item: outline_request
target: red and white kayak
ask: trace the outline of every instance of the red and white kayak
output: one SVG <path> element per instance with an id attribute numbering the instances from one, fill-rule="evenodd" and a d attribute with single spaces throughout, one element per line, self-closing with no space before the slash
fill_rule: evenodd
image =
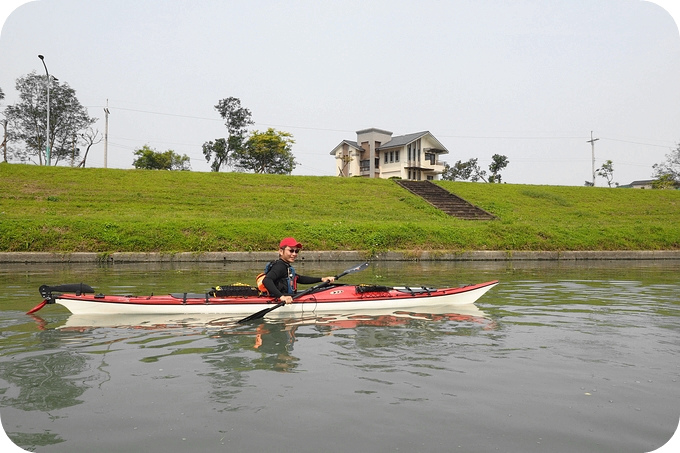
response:
<path id="1" fill-rule="evenodd" d="M 64 306 L 73 314 L 201 314 L 246 315 L 271 307 L 278 302 L 269 296 L 258 294 L 256 289 L 246 286 L 219 287 L 206 293 L 173 293 L 166 295 L 152 295 L 148 296 L 96 294 L 90 286 L 82 284 L 51 286 L 44 285 L 39 288 L 44 301 L 28 313 L 33 313 L 46 304 L 57 303 Z M 306 313 L 344 313 L 362 310 L 403 309 L 439 305 L 458 306 L 472 304 L 499 282 L 495 280 L 479 284 L 440 289 L 424 287 L 390 287 L 374 285 L 349 285 L 335 284 L 301 296 L 292 303 L 281 307 L 277 310 L 282 315 L 302 315 Z"/>

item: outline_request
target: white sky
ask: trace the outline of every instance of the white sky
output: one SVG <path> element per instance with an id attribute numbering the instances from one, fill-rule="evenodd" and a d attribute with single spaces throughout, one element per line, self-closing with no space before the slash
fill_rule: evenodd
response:
<path id="1" fill-rule="evenodd" d="M 594 131 L 596 166 L 611 158 L 614 164 L 614 181 L 624 184 L 651 177 L 653 166 L 680 143 L 680 37 L 676 20 L 680 7 L 675 0 L 650 2 L 638 0 L 422 0 L 266 1 L 190 0 L 47 0 L 31 2 L 5 0 L 0 11 L 4 24 L 0 38 L 0 86 L 7 95 L 0 108 L 17 101 L 16 79 L 32 71 L 45 74 L 37 54 L 43 54 L 50 73 L 69 84 L 97 122 L 95 127 L 104 132 L 104 105 L 110 103 L 108 167 L 132 168 L 133 152 L 146 144 L 157 150 L 189 155 L 193 171 L 210 171 L 200 149 L 204 142 L 226 136 L 226 128 L 213 106 L 221 99 L 233 96 L 252 112 L 256 130 L 273 127 L 294 134 L 298 175 L 337 175 L 335 160 L 329 153 L 343 139 L 355 140 L 357 130 L 375 126 L 401 135 L 429 129 L 451 152 L 442 159 L 450 163 L 476 157 L 485 169 L 495 153 L 506 155 L 511 163 L 501 175 L 509 183 L 580 185 L 591 178 L 590 130 Z M 92 148 L 87 163 L 90 168 L 104 166 L 103 143 Z M 598 176 L 597 186 L 607 185 Z"/>

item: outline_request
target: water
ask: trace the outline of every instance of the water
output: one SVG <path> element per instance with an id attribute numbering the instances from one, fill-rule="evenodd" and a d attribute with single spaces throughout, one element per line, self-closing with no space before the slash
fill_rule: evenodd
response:
<path id="1" fill-rule="evenodd" d="M 239 326 L 227 319 L 116 319 L 85 323 L 58 305 L 46 306 L 33 317 L 24 314 L 39 302 L 38 286 L 82 281 L 106 293 L 202 292 L 216 284 L 251 283 L 262 265 L 0 266 L 0 413 L 4 429 L 15 443 L 28 451 L 45 452 L 193 451 L 368 452 L 422 451 L 507 452 L 647 452 L 662 446 L 675 431 L 680 415 L 680 261 L 655 262 L 517 263 L 374 263 L 368 270 L 342 278 L 347 282 L 404 285 L 453 286 L 499 279 L 502 283 L 484 296 L 474 308 L 416 313 L 274 319 Z M 297 270 L 306 275 L 334 274 L 356 263 L 303 263 Z"/>

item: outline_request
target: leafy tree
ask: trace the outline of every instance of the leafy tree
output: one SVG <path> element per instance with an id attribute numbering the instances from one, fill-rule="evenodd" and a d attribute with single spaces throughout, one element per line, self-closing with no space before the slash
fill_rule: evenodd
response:
<path id="1" fill-rule="evenodd" d="M 459 160 L 452 167 L 445 163 L 445 169 L 442 175 L 442 179 L 449 180 L 468 180 L 475 182 L 481 179 L 485 182 L 487 182 L 486 177 L 486 171 L 480 169 L 477 157 L 464 162 Z"/>
<path id="2" fill-rule="evenodd" d="M 680 144 L 678 144 L 677 148 L 666 155 L 666 161 L 661 163 L 653 164 L 654 177 L 658 179 L 664 177 L 664 175 L 670 175 L 672 179 L 679 183 L 680 183 Z"/>
<path id="3" fill-rule="evenodd" d="M 170 150 L 163 152 L 157 152 L 149 147 L 148 145 L 144 145 L 141 149 L 135 151 L 133 155 L 138 156 L 133 162 L 134 167 L 138 169 L 165 170 L 190 170 L 190 158 L 186 155 L 181 156 Z"/>
<path id="4" fill-rule="evenodd" d="M 211 165 L 211 171 L 217 172 L 223 166 L 228 165 L 229 159 L 229 152 L 227 141 L 225 138 L 219 138 L 214 141 L 205 142 L 202 146 L 202 151 L 208 162 L 209 162 L 213 155 L 214 159 Z"/>
<path id="5" fill-rule="evenodd" d="M 476 158 L 470 160 L 471 164 L 471 175 L 470 179 L 472 182 L 476 182 L 480 180 L 480 179 L 485 182 L 488 182 L 486 178 L 486 171 L 482 170 L 481 169 L 477 162 L 479 160 Z"/>
<path id="6" fill-rule="evenodd" d="M 489 170 L 491 173 L 489 180 L 491 183 L 495 182 L 500 183 L 501 181 L 500 171 L 505 168 L 506 168 L 509 162 L 508 158 L 504 155 L 494 154 L 492 157 L 492 162 L 489 166 Z"/>
<path id="7" fill-rule="evenodd" d="M 289 174 L 293 171 L 297 164 L 291 150 L 291 146 L 294 142 L 290 133 L 279 131 L 270 128 L 265 132 L 254 131 L 244 145 L 242 149 L 234 151 L 233 156 L 236 168 L 257 173 L 280 174 Z"/>
<path id="8" fill-rule="evenodd" d="M 47 101 L 46 97 L 45 77 L 37 75 L 35 71 L 17 79 L 15 88 L 19 93 L 19 102 L 6 108 L 6 116 L 9 123 L 9 140 L 23 142 L 25 146 L 23 150 L 17 152 L 18 156 L 23 162 L 37 158 L 37 163 L 41 165 L 46 161 L 45 149 L 46 107 Z M 74 141 L 81 131 L 86 129 L 96 122 L 96 118 L 89 117 L 86 109 L 81 105 L 76 96 L 76 92 L 66 83 L 60 84 L 57 79 L 52 79 L 50 87 L 50 120 L 49 145 L 51 152 L 51 158 L 56 166 L 60 160 L 73 157 L 74 149 Z"/>
<path id="9" fill-rule="evenodd" d="M 613 175 L 613 163 L 611 160 L 607 160 L 597 171 L 597 175 L 598 175 L 606 179 L 609 187 L 613 186 L 612 185 Z M 618 186 L 618 182 L 616 185 Z"/>
<path id="10" fill-rule="evenodd" d="M 227 139 L 222 138 L 214 140 L 216 142 L 206 142 L 203 146 L 203 153 L 208 163 L 212 158 L 211 170 L 217 172 L 221 167 L 229 165 L 229 159 L 230 155 L 243 149 L 244 144 L 247 131 L 247 126 L 254 124 L 251 118 L 251 112 L 246 108 L 242 107 L 239 98 L 229 97 L 219 101 L 215 108 L 220 114 L 225 121 L 225 125 L 229 134 Z"/>
<path id="11" fill-rule="evenodd" d="M 680 187 L 680 183 L 674 179 L 672 175 L 668 173 L 662 175 L 652 183 L 652 189 L 674 189 Z"/>
<path id="12" fill-rule="evenodd" d="M 471 161 L 463 162 L 459 160 L 452 166 L 445 162 L 445 168 L 442 174 L 442 179 L 454 181 L 458 180 L 462 180 L 464 181 L 469 179 L 472 172 Z"/>

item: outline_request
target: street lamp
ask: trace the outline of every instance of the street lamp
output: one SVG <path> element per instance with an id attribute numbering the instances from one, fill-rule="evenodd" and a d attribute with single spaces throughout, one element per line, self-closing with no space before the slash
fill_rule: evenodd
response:
<path id="1" fill-rule="evenodd" d="M 50 86 L 49 73 L 46 65 L 44 59 L 44 55 L 38 55 L 44 66 L 46 72 L 47 92 L 47 112 L 46 135 L 46 165 L 49 166 L 51 165 L 51 159 L 49 142 L 50 120 Z"/>

